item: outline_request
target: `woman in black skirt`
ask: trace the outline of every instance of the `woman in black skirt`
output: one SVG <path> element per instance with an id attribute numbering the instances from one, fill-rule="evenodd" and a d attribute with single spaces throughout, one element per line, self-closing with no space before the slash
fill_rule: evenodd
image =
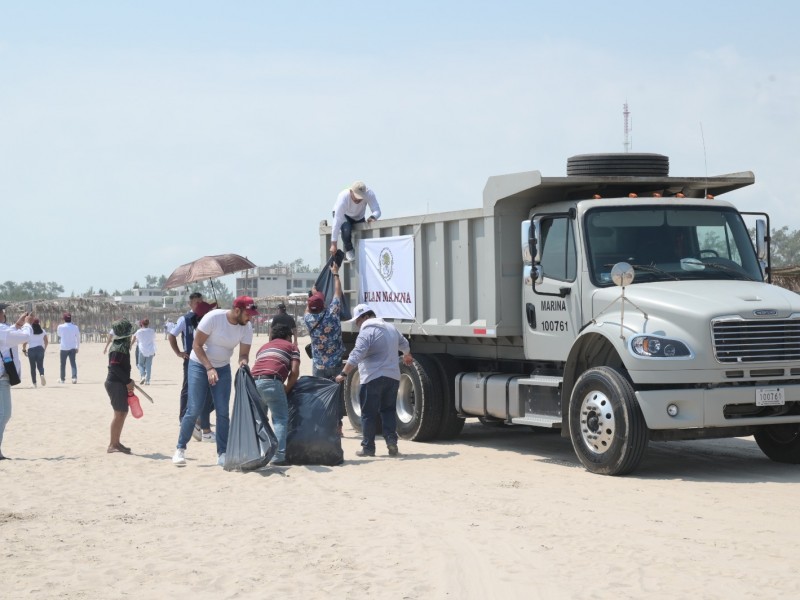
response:
<path id="1" fill-rule="evenodd" d="M 128 393 L 133 391 L 134 383 L 130 376 L 131 368 L 130 349 L 133 326 L 127 319 L 121 319 L 112 325 L 114 336 L 108 355 L 109 359 L 108 373 L 105 385 L 114 413 L 110 428 L 110 443 L 107 450 L 108 453 L 121 452 L 127 454 L 131 454 L 131 449 L 120 442 L 120 438 L 124 423 L 129 410 L 128 403 Z"/>

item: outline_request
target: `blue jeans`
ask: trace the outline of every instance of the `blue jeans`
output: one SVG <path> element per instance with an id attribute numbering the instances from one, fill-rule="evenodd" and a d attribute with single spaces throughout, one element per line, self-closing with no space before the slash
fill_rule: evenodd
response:
<path id="1" fill-rule="evenodd" d="M 397 445 L 398 437 L 396 431 L 396 405 L 399 381 L 388 377 L 380 377 L 360 386 L 359 398 L 361 410 L 362 428 L 362 439 L 361 446 L 365 451 L 375 453 L 376 421 L 379 414 L 382 421 L 382 434 L 387 444 Z"/>
<path id="2" fill-rule="evenodd" d="M 37 380 L 37 369 L 39 374 L 44 375 L 43 361 L 45 353 L 44 346 L 28 347 L 28 357 L 30 365 L 32 383 L 36 384 Z"/>
<path id="3" fill-rule="evenodd" d="M 153 356 L 146 356 L 140 353 L 138 360 L 137 366 L 139 371 L 142 378 L 144 378 L 146 383 L 150 383 L 152 364 L 153 360 Z"/>
<path id="4" fill-rule="evenodd" d="M 10 419 L 12 410 L 11 401 L 11 395 L 10 384 L 7 376 L 4 373 L 3 376 L 0 380 L 0 448 L 2 444 L 4 432 L 6 425 Z"/>
<path id="5" fill-rule="evenodd" d="M 213 404 L 217 413 L 216 424 L 217 422 L 216 441 L 218 455 L 226 452 L 230 422 L 229 413 L 229 407 L 231 387 L 231 369 L 229 364 L 216 369 L 218 380 L 215 386 L 211 386 L 208 382 L 208 377 L 205 367 L 200 363 L 190 359 L 188 367 L 188 399 L 186 411 L 181 421 L 180 430 L 177 448 L 185 449 L 194 429 L 194 425 L 203 408 L 209 396 L 213 399 Z"/>
<path id="6" fill-rule="evenodd" d="M 286 445 L 288 422 L 288 402 L 283 383 L 279 380 L 265 379 L 256 379 L 255 383 L 260 395 L 265 414 L 268 416 L 271 409 L 272 413 L 272 421 L 273 427 L 278 443 L 278 447 L 273 460 L 277 461 L 281 461 L 285 460 L 286 452 Z"/>
<path id="7" fill-rule="evenodd" d="M 342 371 L 342 365 L 338 364 L 334 366 L 326 368 L 318 368 L 315 363 L 312 366 L 312 375 L 315 377 L 319 377 L 333 381 L 338 374 Z"/>
<path id="8" fill-rule="evenodd" d="M 180 394 L 179 423 L 185 414 L 188 402 L 188 367 L 189 359 L 183 360 L 183 380 Z M 211 426 L 210 419 L 210 414 L 214 409 L 212 397 L 209 395 L 203 409 L 200 414 L 200 427 L 204 430 L 209 430 Z"/>
<path id="9" fill-rule="evenodd" d="M 352 225 L 358 223 L 363 223 L 367 220 L 364 217 L 359 220 L 353 219 L 345 214 L 345 220 L 341 226 L 341 239 L 343 243 L 345 252 L 355 250 L 352 241 Z"/>
<path id="10" fill-rule="evenodd" d="M 71 368 L 72 378 L 77 379 L 76 355 L 77 351 L 75 348 L 70 350 L 60 350 L 60 380 L 65 381 L 66 366 L 67 358 L 69 358 Z"/>

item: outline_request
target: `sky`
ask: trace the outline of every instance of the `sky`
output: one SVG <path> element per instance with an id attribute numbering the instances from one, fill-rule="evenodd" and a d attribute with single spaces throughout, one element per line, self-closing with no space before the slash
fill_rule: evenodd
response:
<path id="1" fill-rule="evenodd" d="M 370 2 L 352 1 L 38 1 L 0 0 L 0 198 L 4 216 L 2 281 L 56 281 L 70 294 L 93 289 L 122 290 L 149 275 L 169 275 L 177 266 L 204 255 L 236 252 L 262 266 L 301 258 L 310 265 L 320 265 L 319 222 L 329 217 L 337 193 L 359 179 L 375 191 L 385 218 L 480 207 L 487 177 L 537 169 L 545 176 L 565 176 L 567 158 L 576 154 L 624 151 L 623 104 L 631 111 L 630 151 L 669 155 L 671 176 L 698 176 L 754 171 L 756 184 L 725 196 L 742 210 L 769 211 L 772 227 L 800 228 L 797 182 L 800 132 L 799 4 L 774 1 L 639 2 L 439 1 Z"/>

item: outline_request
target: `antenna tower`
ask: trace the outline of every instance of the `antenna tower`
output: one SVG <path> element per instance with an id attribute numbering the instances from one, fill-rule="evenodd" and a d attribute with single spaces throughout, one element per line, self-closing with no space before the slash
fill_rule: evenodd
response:
<path id="1" fill-rule="evenodd" d="M 627 153 L 629 152 L 631 147 L 630 134 L 631 129 L 630 122 L 630 112 L 628 108 L 628 104 L 626 101 L 623 105 L 624 133 L 624 152 Z"/>

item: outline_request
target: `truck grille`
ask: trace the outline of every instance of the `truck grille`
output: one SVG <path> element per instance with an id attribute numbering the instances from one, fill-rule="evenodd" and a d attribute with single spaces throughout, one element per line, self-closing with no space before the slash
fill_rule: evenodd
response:
<path id="1" fill-rule="evenodd" d="M 722 363 L 766 362 L 771 361 L 793 361 L 800 360 L 800 319 L 745 320 L 741 319 L 722 319 L 712 322 L 714 349 L 717 360 Z"/>

